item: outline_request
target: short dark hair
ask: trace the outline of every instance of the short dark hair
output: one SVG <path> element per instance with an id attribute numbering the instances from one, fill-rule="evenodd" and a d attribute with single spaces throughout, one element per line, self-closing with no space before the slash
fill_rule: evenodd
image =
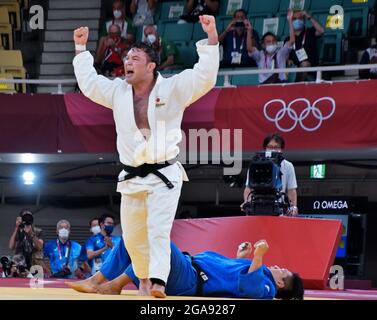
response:
<path id="1" fill-rule="evenodd" d="M 115 221 L 115 219 L 113 215 L 109 214 L 104 214 L 102 215 L 98 218 L 99 222 L 99 224 L 104 223 L 106 219 L 106 218 L 110 218 L 113 219 L 114 223 Z"/>
<path id="2" fill-rule="evenodd" d="M 158 77 L 157 68 L 159 65 L 159 57 L 157 51 L 150 45 L 146 43 L 142 42 L 138 42 L 131 46 L 130 50 L 134 48 L 137 49 L 141 50 L 146 53 L 147 56 L 149 60 L 149 62 L 152 62 L 156 64 L 156 66 L 154 70 L 154 78 L 156 78 Z"/>
<path id="3" fill-rule="evenodd" d="M 270 141 L 274 140 L 278 143 L 279 143 L 282 149 L 286 148 L 285 147 L 285 142 L 283 138 L 277 133 L 272 133 L 265 137 L 265 138 L 263 142 L 263 148 L 265 149 L 270 142 Z"/>
<path id="4" fill-rule="evenodd" d="M 294 273 L 290 276 L 283 279 L 285 284 L 284 288 L 279 288 L 275 297 L 275 298 L 285 300 L 303 300 L 304 296 L 304 289 L 303 282 L 301 278 L 298 273 Z"/>
<path id="5" fill-rule="evenodd" d="M 96 220 L 100 221 L 99 220 L 99 218 L 95 217 L 97 218 L 92 218 L 89 223 L 90 228 L 92 223 L 92 222 Z"/>
<path id="6" fill-rule="evenodd" d="M 245 14 L 246 17 L 247 15 L 247 11 L 245 9 L 239 8 L 241 9 L 237 9 L 233 14 L 233 17 L 235 17 L 235 15 L 239 12 L 241 12 Z"/>
<path id="7" fill-rule="evenodd" d="M 277 42 L 277 37 L 274 33 L 270 32 L 266 32 L 263 36 L 261 40 L 263 43 L 264 41 L 267 36 L 272 36 Z"/>

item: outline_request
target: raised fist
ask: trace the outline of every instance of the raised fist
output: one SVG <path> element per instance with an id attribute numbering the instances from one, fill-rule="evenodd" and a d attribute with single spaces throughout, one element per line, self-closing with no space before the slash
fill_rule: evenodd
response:
<path id="1" fill-rule="evenodd" d="M 210 34 L 216 32 L 217 32 L 216 27 L 216 22 L 214 16 L 208 15 L 201 15 L 200 17 L 199 15 L 200 22 L 202 25 L 203 30 L 208 34 Z"/>
<path id="2" fill-rule="evenodd" d="M 254 244 L 254 256 L 263 257 L 266 252 L 267 252 L 269 248 L 268 244 L 266 240 L 260 240 Z"/>
<path id="3" fill-rule="evenodd" d="M 75 44 L 80 45 L 86 45 L 88 40 L 89 32 L 89 28 L 87 27 L 81 27 L 75 30 L 74 31 L 74 35 L 73 37 Z"/>

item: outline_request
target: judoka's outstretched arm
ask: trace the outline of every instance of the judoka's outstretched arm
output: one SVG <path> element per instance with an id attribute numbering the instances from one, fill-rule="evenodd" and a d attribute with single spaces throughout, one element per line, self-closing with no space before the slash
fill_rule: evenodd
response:
<path id="1" fill-rule="evenodd" d="M 207 33 L 208 37 L 206 40 L 201 40 L 196 44 L 199 57 L 199 60 L 192 69 L 188 69 L 168 79 L 171 81 L 170 86 L 175 95 L 175 99 L 179 99 L 182 109 L 188 106 L 210 91 L 215 86 L 219 67 L 219 45 L 215 19 L 213 16 L 207 15 L 199 16 L 203 30 Z"/>
<path id="2" fill-rule="evenodd" d="M 76 48 L 76 56 L 73 61 L 75 75 L 79 86 L 83 94 L 90 99 L 95 102 L 109 108 L 112 108 L 113 102 L 113 97 L 115 90 L 122 82 L 120 79 L 110 80 L 103 76 L 98 75 L 93 65 L 94 60 L 91 54 L 85 47 L 88 41 L 89 33 L 89 27 L 80 27 L 74 31 L 73 37 Z"/>

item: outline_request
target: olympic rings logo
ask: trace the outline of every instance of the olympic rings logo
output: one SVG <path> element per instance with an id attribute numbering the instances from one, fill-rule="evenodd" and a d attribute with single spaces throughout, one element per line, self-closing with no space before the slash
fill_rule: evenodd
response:
<path id="1" fill-rule="evenodd" d="M 299 98 L 292 101 L 287 105 L 285 101 L 281 99 L 275 99 L 268 102 L 264 105 L 264 114 L 267 120 L 274 123 L 279 130 L 283 132 L 290 132 L 294 130 L 299 123 L 302 129 L 306 131 L 311 132 L 318 130 L 321 126 L 324 121 L 329 119 L 335 113 L 336 107 L 336 103 L 334 99 L 330 97 L 324 97 L 317 99 L 312 105 L 310 101 L 304 98 Z M 321 101 L 325 101 L 330 104 L 331 111 L 328 115 L 324 115 L 318 105 Z M 314 118 L 318 120 L 318 122 L 315 126 L 311 127 L 304 124 L 304 120 L 308 118 L 312 114 Z M 269 109 L 272 104 L 279 105 L 281 107 L 274 117 L 269 115 Z M 281 125 L 281 121 L 286 117 L 290 118 L 294 122 L 292 126 L 286 128 Z M 293 108 L 295 104 L 302 102 L 306 106 L 300 113 L 296 112 Z"/>

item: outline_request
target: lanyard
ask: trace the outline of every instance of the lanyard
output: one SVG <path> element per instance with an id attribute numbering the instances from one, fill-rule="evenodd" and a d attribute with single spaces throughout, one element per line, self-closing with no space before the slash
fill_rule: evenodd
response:
<path id="1" fill-rule="evenodd" d="M 235 31 L 233 31 L 233 50 L 236 51 L 236 42 Z M 242 51 L 245 39 L 245 34 L 242 39 L 239 51 L 241 53 Z"/>
<path id="2" fill-rule="evenodd" d="M 276 52 L 271 58 L 272 62 L 271 60 L 271 69 L 275 69 L 275 64 L 276 56 Z M 267 63 L 268 57 L 266 53 L 265 54 L 265 69 L 268 69 L 268 67 Z"/>
<path id="3" fill-rule="evenodd" d="M 66 262 L 69 254 L 70 249 L 69 251 L 70 242 L 68 240 L 67 243 L 67 247 L 65 252 L 65 256 Z M 62 260 L 62 257 L 60 245 L 60 242 L 57 238 L 57 244 L 59 255 L 59 259 Z"/>
<path id="4" fill-rule="evenodd" d="M 305 31 L 302 42 L 302 49 L 304 47 L 306 38 L 307 29 L 305 29 Z M 293 45 L 293 49 L 296 50 L 296 41 Z"/>

